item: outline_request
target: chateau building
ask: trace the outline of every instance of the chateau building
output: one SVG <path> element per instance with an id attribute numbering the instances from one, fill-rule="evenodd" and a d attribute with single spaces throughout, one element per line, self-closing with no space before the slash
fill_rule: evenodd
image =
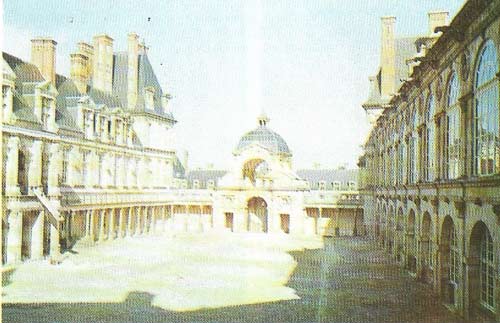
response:
<path id="1" fill-rule="evenodd" d="M 136 34 L 129 34 L 127 52 L 113 52 L 113 39 L 106 35 L 95 35 L 92 45 L 82 42 L 78 44 L 75 53 L 71 54 L 71 78 L 56 74 L 56 41 L 46 38 L 32 39 L 31 62 L 26 62 L 3 52 L 2 113 L 3 160 L 2 263 L 14 263 L 24 259 L 38 259 L 49 255 L 56 261 L 60 253 L 60 246 L 68 247 L 78 239 L 85 237 L 91 241 L 147 231 L 154 225 L 153 218 L 165 213 L 166 189 L 182 186 L 183 168 L 172 149 L 171 128 L 176 122 L 168 105 L 169 95 L 162 90 L 154 73 L 145 48 Z"/>
<path id="2" fill-rule="evenodd" d="M 412 38 L 414 55 L 399 46 L 402 39 L 394 36 L 395 17 L 382 17 L 382 47 L 380 72 L 371 81 L 371 92 L 368 100 L 363 106 L 376 121 L 366 142 L 364 155 L 360 159 L 360 191 L 363 196 L 365 216 L 369 233 L 403 266 L 417 278 L 431 285 L 449 309 L 475 321 L 500 321 L 500 137 L 499 129 L 500 77 L 500 1 L 469 0 L 448 25 L 444 13 L 429 13 L 429 35 Z"/>
<path id="3" fill-rule="evenodd" d="M 278 234 L 315 235 L 359 235 L 365 232 L 361 202 L 357 189 L 357 172 L 345 170 L 305 170 L 297 173 L 292 170 L 292 153 L 283 138 L 269 128 L 267 116 L 258 117 L 259 126 L 241 138 L 233 154 L 233 166 L 227 171 L 187 171 L 187 160 L 181 164 L 173 149 L 172 128 L 176 122 L 168 103 L 170 96 L 162 90 L 149 60 L 147 48 L 134 33 L 128 35 L 128 47 L 126 52 L 114 51 L 112 38 L 107 35 L 95 35 L 92 44 L 80 42 L 71 57 L 71 76 L 66 77 L 56 73 L 56 43 L 53 39 L 39 38 L 32 40 L 31 62 L 27 62 L 3 52 L 2 113 L 3 163 L 2 264 L 14 264 L 27 259 L 49 259 L 58 262 L 64 249 L 70 248 L 78 241 L 92 244 L 124 237 L 163 232 L 190 232 L 199 233 L 211 230 Z"/>

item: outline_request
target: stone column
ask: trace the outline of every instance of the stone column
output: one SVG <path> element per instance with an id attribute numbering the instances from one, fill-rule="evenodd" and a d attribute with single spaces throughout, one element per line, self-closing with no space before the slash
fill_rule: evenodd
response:
<path id="1" fill-rule="evenodd" d="M 47 178 L 48 186 L 48 196 L 60 196 L 59 183 L 59 178 L 61 171 L 61 165 L 62 159 L 60 147 L 57 143 L 50 144 L 49 152 L 48 179 Z"/>
<path id="2" fill-rule="evenodd" d="M 100 210 L 98 211 L 99 216 L 100 226 L 98 240 L 100 241 L 104 240 L 105 232 L 104 224 L 105 220 L 106 211 L 104 210 Z"/>
<path id="3" fill-rule="evenodd" d="M 155 233 L 156 229 L 156 213 L 158 212 L 158 208 L 157 206 L 153 206 L 153 207 L 151 215 L 151 233 Z"/>
<path id="4" fill-rule="evenodd" d="M 114 209 L 109 209 L 108 212 L 108 216 L 109 220 L 108 222 L 109 226 L 108 231 L 108 239 L 113 239 L 116 237 L 115 232 Z"/>
<path id="5" fill-rule="evenodd" d="M 20 139 L 17 137 L 9 137 L 7 145 L 6 159 L 5 178 L 6 187 L 5 188 L 5 195 L 7 196 L 20 195 L 20 190 L 18 182 L 18 167 L 19 145 Z"/>
<path id="6" fill-rule="evenodd" d="M 125 236 L 125 215 L 125 210 L 122 208 L 120 208 L 119 211 L 119 222 L 118 237 L 122 238 L 123 237 Z"/>
<path id="7" fill-rule="evenodd" d="M 127 230 L 126 235 L 128 236 L 132 236 L 133 234 L 132 230 L 133 216 L 133 207 L 129 207 L 128 210 L 127 215 L 128 213 L 127 220 Z"/>
<path id="8" fill-rule="evenodd" d="M 141 207 L 137 207 L 135 213 L 136 217 L 135 221 L 136 219 L 135 231 L 134 235 L 139 235 L 141 232 L 141 214 L 142 212 Z"/>
<path id="9" fill-rule="evenodd" d="M 57 261 L 60 257 L 60 238 L 59 231 L 60 233 L 59 226 L 59 222 L 57 226 L 51 225 L 50 228 L 50 256 L 51 260 Z"/>
<path id="10" fill-rule="evenodd" d="M 89 232 L 89 236 L 92 242 L 96 241 L 95 240 L 95 223 L 97 210 L 89 210 L 90 214 Z"/>
<path id="11" fill-rule="evenodd" d="M 8 222 L 9 228 L 7 234 L 7 244 L 6 248 L 7 252 L 7 263 L 15 263 L 21 261 L 22 243 L 22 219 L 23 215 L 21 211 L 17 210 L 10 210 L 8 218 Z"/>
<path id="12" fill-rule="evenodd" d="M 85 213 L 85 237 L 88 238 L 90 237 L 90 223 L 91 223 L 90 219 L 91 215 L 90 214 L 90 210 L 86 210 Z"/>
<path id="13" fill-rule="evenodd" d="M 28 185 L 30 188 L 35 187 L 40 187 L 42 183 L 41 184 L 42 178 L 42 142 L 39 140 L 35 140 L 32 145 L 30 151 L 30 160 L 28 174 Z"/>

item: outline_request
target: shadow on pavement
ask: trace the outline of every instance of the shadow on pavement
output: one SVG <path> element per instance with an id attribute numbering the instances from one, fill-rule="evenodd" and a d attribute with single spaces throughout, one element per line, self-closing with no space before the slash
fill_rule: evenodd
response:
<path id="1" fill-rule="evenodd" d="M 369 240 L 361 238 L 351 239 L 326 239 L 324 249 L 291 252 L 298 264 L 287 285 L 295 290 L 300 299 L 250 305 L 243 305 L 185 312 L 168 311 L 152 305 L 153 294 L 135 291 L 130 293 L 123 303 L 79 303 L 9 304 L 3 305 L 3 322 L 65 322 L 115 322 L 126 323 L 145 322 L 149 323 L 162 322 L 260 322 L 264 323 L 279 322 L 418 322 L 432 323 L 461 322 L 458 318 L 452 315 L 431 296 L 430 290 L 426 285 L 417 282 L 401 271 L 397 265 L 392 262 Z"/>

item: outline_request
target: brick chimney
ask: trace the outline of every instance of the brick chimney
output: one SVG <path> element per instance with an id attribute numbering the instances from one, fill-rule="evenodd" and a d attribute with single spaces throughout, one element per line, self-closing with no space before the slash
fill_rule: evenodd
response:
<path id="1" fill-rule="evenodd" d="M 139 36 L 134 33 L 128 33 L 128 65 L 127 78 L 128 82 L 127 87 L 127 101 L 128 109 L 131 110 L 136 107 L 138 91 L 138 66 L 139 44 Z"/>
<path id="2" fill-rule="evenodd" d="M 31 63 L 38 67 L 41 73 L 45 79 L 55 85 L 56 75 L 56 48 L 57 42 L 50 38 L 44 38 L 40 37 L 31 40 L 32 45 L 31 50 Z"/>
<path id="3" fill-rule="evenodd" d="M 434 11 L 428 13 L 429 34 L 433 35 L 437 34 L 435 32 L 435 28 L 440 26 L 444 26 L 447 25 L 448 21 L 448 17 L 449 13 L 445 11 Z"/>
<path id="4" fill-rule="evenodd" d="M 395 92 L 396 77 L 395 58 L 395 30 L 394 26 L 396 21 L 396 17 L 391 16 L 381 17 L 382 36 L 381 57 L 381 96 L 386 98 Z"/>
<path id="5" fill-rule="evenodd" d="M 93 41 L 94 52 L 93 63 L 93 87 L 100 90 L 107 92 L 112 92 L 113 58 L 113 39 L 105 34 L 94 36 Z"/>

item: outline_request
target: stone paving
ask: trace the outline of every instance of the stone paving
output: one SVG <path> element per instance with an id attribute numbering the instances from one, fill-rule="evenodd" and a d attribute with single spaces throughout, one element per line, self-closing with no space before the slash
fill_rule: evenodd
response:
<path id="1" fill-rule="evenodd" d="M 169 311 L 152 305 L 154 295 L 139 291 L 129 293 L 125 301 L 117 303 L 72 303 L 10 304 L 3 305 L 3 322 L 193 322 L 260 322 L 264 323 L 277 322 L 401 322 L 442 323 L 461 322 L 461 319 L 448 312 L 431 293 L 429 287 L 416 281 L 402 270 L 369 240 L 361 238 L 346 238 L 344 239 L 325 239 L 324 248 L 320 249 L 290 252 L 298 263 L 287 285 L 295 290 L 300 299 L 285 300 L 249 305 L 241 305 L 182 312 Z"/>

